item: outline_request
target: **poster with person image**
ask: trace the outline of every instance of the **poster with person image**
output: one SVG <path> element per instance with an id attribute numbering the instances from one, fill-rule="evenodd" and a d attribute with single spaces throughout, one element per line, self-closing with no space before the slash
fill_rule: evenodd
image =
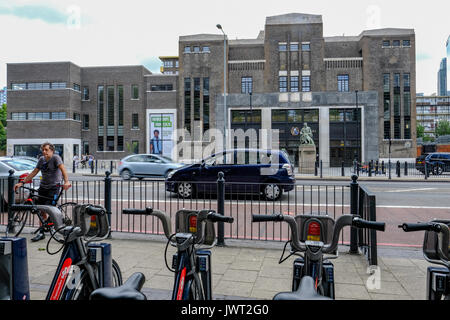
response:
<path id="1" fill-rule="evenodd" d="M 157 154 L 168 157 L 172 158 L 172 154 L 174 145 L 173 139 L 174 129 L 174 113 L 149 113 L 149 132 L 148 136 L 150 137 L 149 146 L 149 153 L 153 154 Z"/>

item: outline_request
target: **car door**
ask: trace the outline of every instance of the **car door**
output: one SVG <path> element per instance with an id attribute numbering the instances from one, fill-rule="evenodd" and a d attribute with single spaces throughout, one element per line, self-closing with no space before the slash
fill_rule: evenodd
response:
<path id="1" fill-rule="evenodd" d="M 127 160 L 127 165 L 134 175 L 138 175 L 140 176 L 144 174 L 146 170 L 145 169 L 145 160 L 144 155 L 136 155 L 138 156 L 134 156 Z"/>
<path id="2" fill-rule="evenodd" d="M 244 194 L 254 193 L 258 190 L 259 176 L 260 175 L 258 161 L 258 155 L 256 151 L 250 150 L 237 150 L 235 157 L 235 165 L 231 168 L 229 176 L 232 183 L 233 192 L 246 193 Z"/>
<path id="3" fill-rule="evenodd" d="M 231 169 L 234 164 L 234 151 L 228 151 L 230 152 L 216 154 L 211 157 L 207 159 L 203 162 L 198 171 L 198 175 L 195 179 L 199 182 L 198 187 L 202 188 L 206 191 L 210 190 L 216 192 L 216 184 L 218 177 L 219 172 L 223 172 L 224 175 L 226 191 L 229 191 L 231 189 L 231 185 L 228 183 L 232 181 Z"/>
<path id="4" fill-rule="evenodd" d="M 142 174 L 149 176 L 159 176 L 163 174 L 162 161 L 162 160 L 155 156 L 151 155 L 145 155 L 144 158 L 145 168 L 145 172 Z"/>

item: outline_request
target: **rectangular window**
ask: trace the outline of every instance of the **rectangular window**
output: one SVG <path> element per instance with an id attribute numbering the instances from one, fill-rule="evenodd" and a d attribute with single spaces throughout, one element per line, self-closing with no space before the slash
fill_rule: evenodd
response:
<path id="1" fill-rule="evenodd" d="M 124 86 L 120 85 L 118 87 L 117 85 L 118 95 L 118 126 L 121 127 L 124 125 L 124 94 L 123 87 Z"/>
<path id="2" fill-rule="evenodd" d="M 200 119 L 200 78 L 194 78 L 194 121 L 199 121 Z"/>
<path id="3" fill-rule="evenodd" d="M 287 51 L 287 44 L 285 43 L 279 43 L 278 48 L 279 46 L 279 51 Z"/>
<path id="4" fill-rule="evenodd" d="M 285 76 L 280 76 L 279 79 L 279 92 L 287 92 L 287 77 Z"/>
<path id="5" fill-rule="evenodd" d="M 410 75 L 409 73 L 405 73 L 404 75 L 403 73 L 403 82 L 404 92 L 410 92 Z"/>
<path id="6" fill-rule="evenodd" d="M 54 120 L 65 120 L 66 118 L 66 112 L 52 112 L 51 115 L 51 119 Z"/>
<path id="7" fill-rule="evenodd" d="M 210 47 L 209 46 L 205 46 L 203 47 L 202 48 L 202 52 L 206 53 L 210 53 Z"/>
<path id="8" fill-rule="evenodd" d="M 106 150 L 109 151 L 115 151 L 114 144 L 114 136 L 108 136 L 107 139 L 107 146 Z"/>
<path id="9" fill-rule="evenodd" d="M 89 115 L 87 114 L 83 114 L 83 120 L 82 124 L 83 130 L 88 130 L 89 128 Z"/>
<path id="10" fill-rule="evenodd" d="M 193 52 L 196 53 L 200 53 L 200 47 L 198 46 L 194 46 L 193 48 Z"/>
<path id="11" fill-rule="evenodd" d="M 14 90 L 26 90 L 27 88 L 27 84 L 25 83 L 15 83 L 11 84 L 11 89 Z"/>
<path id="12" fill-rule="evenodd" d="M 78 113 L 74 113 L 73 116 L 73 120 L 80 121 L 81 121 L 81 115 Z"/>
<path id="13" fill-rule="evenodd" d="M 115 109 L 114 111 L 115 101 L 114 102 L 115 95 L 115 91 L 113 86 L 108 86 L 107 89 L 107 125 L 110 126 L 114 126 L 114 115 Z"/>
<path id="14" fill-rule="evenodd" d="M 83 101 L 88 101 L 89 99 L 89 88 L 87 87 L 83 87 L 83 91 L 82 98 Z"/>
<path id="15" fill-rule="evenodd" d="M 391 129 L 391 105 L 390 84 L 390 74 L 383 74 L 383 78 L 384 100 L 384 139 L 390 139 L 391 135 L 390 131 Z"/>
<path id="16" fill-rule="evenodd" d="M 133 114 L 132 115 L 132 129 L 139 129 L 139 114 L 135 113 Z"/>
<path id="17" fill-rule="evenodd" d="M 139 86 L 137 84 L 133 84 L 131 87 L 131 99 L 135 100 L 139 99 Z"/>
<path id="18" fill-rule="evenodd" d="M 339 75 L 337 76 L 338 86 L 338 92 L 349 92 L 349 75 L 347 74 L 345 75 Z"/>
<path id="19" fill-rule="evenodd" d="M 290 51 L 299 51 L 299 44 L 297 43 L 290 43 Z"/>
<path id="20" fill-rule="evenodd" d="M 403 40 L 402 46 L 405 47 L 410 47 L 411 45 L 411 44 L 410 40 Z"/>
<path id="21" fill-rule="evenodd" d="M 383 40 L 382 43 L 382 47 L 390 47 L 390 40 Z"/>
<path id="22" fill-rule="evenodd" d="M 191 53 L 191 47 L 189 46 L 185 46 L 184 49 L 184 53 Z"/>
<path id="23" fill-rule="evenodd" d="M 118 136 L 117 139 L 117 151 L 124 151 L 124 137 L 122 136 Z"/>
<path id="24" fill-rule="evenodd" d="M 252 84 L 253 82 L 252 77 L 242 77 L 241 80 L 241 93 L 245 94 L 252 93 Z"/>
<path id="25" fill-rule="evenodd" d="M 158 85 L 151 85 L 151 91 L 173 91 L 173 84 L 160 84 Z"/>
<path id="26" fill-rule="evenodd" d="M 81 88 L 79 84 L 74 83 L 73 85 L 73 89 L 76 91 L 81 92 Z"/>
<path id="27" fill-rule="evenodd" d="M 185 125 L 185 129 L 190 132 L 191 130 L 191 79 L 189 78 L 185 78 L 184 83 L 184 92 L 185 104 L 184 102 L 185 110 L 185 115 L 184 119 Z"/>
<path id="28" fill-rule="evenodd" d="M 395 47 L 400 47 L 400 40 L 393 40 L 392 44 L 394 48 Z"/>
<path id="29" fill-rule="evenodd" d="M 163 67 L 172 68 L 173 66 L 173 61 L 169 60 L 165 61 L 164 61 L 163 65 L 165 66 Z"/>
<path id="30" fill-rule="evenodd" d="M 104 152 L 104 141 L 103 136 L 98 136 L 98 151 L 102 152 L 103 150 Z"/>
<path id="31" fill-rule="evenodd" d="M 98 119 L 98 125 L 99 127 L 103 127 L 104 125 L 104 86 L 98 86 L 98 99 L 97 97 L 98 105 L 98 109 L 97 113 Z"/>
<path id="32" fill-rule="evenodd" d="M 302 76 L 302 92 L 309 92 L 311 91 L 310 76 Z"/>
<path id="33" fill-rule="evenodd" d="M 137 141 L 133 140 L 131 145 L 132 147 L 132 152 L 135 154 L 139 154 L 139 141 Z"/>
<path id="34" fill-rule="evenodd" d="M 299 90 L 299 77 L 297 76 L 291 76 L 290 79 L 290 91 L 293 92 L 298 92 Z"/>
<path id="35" fill-rule="evenodd" d="M 207 132 L 210 128 L 210 102 L 209 91 L 210 87 L 209 82 L 209 78 L 203 78 L 203 132 Z"/>
<path id="36" fill-rule="evenodd" d="M 310 51 L 310 43 L 302 43 L 302 51 Z"/>
<path id="37" fill-rule="evenodd" d="M 66 83 L 64 82 L 52 82 L 51 84 L 51 88 L 54 89 L 65 89 L 66 87 Z"/>

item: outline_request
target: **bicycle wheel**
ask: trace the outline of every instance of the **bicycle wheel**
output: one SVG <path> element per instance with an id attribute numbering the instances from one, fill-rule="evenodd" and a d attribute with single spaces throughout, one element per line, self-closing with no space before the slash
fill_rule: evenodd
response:
<path id="1" fill-rule="evenodd" d="M 6 230 L 7 234 L 11 231 L 14 235 L 14 237 L 18 237 L 21 233 L 27 221 L 29 214 L 30 210 L 25 210 L 23 211 L 17 211 L 13 213 L 13 216 L 11 221 L 10 222 L 10 230 Z M 30 205 L 34 203 L 30 201 L 26 201 L 21 204 Z"/>
<path id="2" fill-rule="evenodd" d="M 60 300 L 88 300 L 90 295 L 93 291 L 93 290 L 89 277 L 88 273 L 86 271 L 82 271 L 79 281 L 72 287 L 70 287 L 66 286 L 61 296 Z"/>
<path id="3" fill-rule="evenodd" d="M 112 287 L 117 287 L 122 285 L 123 284 L 123 280 L 121 271 L 119 266 L 117 262 L 113 259 L 112 260 Z"/>
<path id="4" fill-rule="evenodd" d="M 68 226 L 72 225 L 73 221 L 73 215 L 74 209 L 77 204 L 78 203 L 72 202 L 67 202 L 58 206 L 58 209 L 62 212 L 63 216 L 63 220 L 64 224 Z"/>

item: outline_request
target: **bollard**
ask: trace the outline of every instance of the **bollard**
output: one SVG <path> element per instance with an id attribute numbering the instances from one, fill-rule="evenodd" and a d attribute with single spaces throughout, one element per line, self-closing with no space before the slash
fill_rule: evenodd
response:
<path id="1" fill-rule="evenodd" d="M 372 169 L 373 165 L 373 161 L 372 159 L 369 163 L 369 166 L 368 171 L 369 169 L 368 176 L 371 177 L 372 177 Z"/>
<path id="2" fill-rule="evenodd" d="M 315 168 L 315 174 L 313 175 L 318 176 L 318 163 L 319 162 L 315 161 L 315 166 L 314 164 Z"/>
<path id="3" fill-rule="evenodd" d="M 7 189 L 8 195 L 8 222 L 7 231 L 10 232 L 14 232 L 12 222 L 13 217 L 13 213 L 10 208 L 11 205 L 14 204 L 15 200 L 14 188 L 15 180 L 14 176 L 15 171 L 11 169 L 10 171 L 9 169 L 8 184 L 8 191 Z"/>
<path id="4" fill-rule="evenodd" d="M 427 168 L 427 163 L 425 160 L 424 166 L 425 180 L 427 180 L 429 176 L 428 167 Z"/>
<path id="5" fill-rule="evenodd" d="M 377 160 L 375 164 L 375 175 L 378 175 L 379 173 L 379 161 Z"/>
<path id="6" fill-rule="evenodd" d="M 384 161 L 382 161 L 381 167 L 382 165 L 381 170 L 382 168 L 382 174 L 385 175 L 386 174 L 385 165 Z"/>
<path id="7" fill-rule="evenodd" d="M 393 179 L 392 178 L 391 170 L 392 166 L 391 167 L 391 163 L 390 159 L 388 164 L 389 170 L 389 180 Z"/>
<path id="8" fill-rule="evenodd" d="M 95 163 L 95 173 L 97 176 L 98 172 L 98 161 L 96 158 Z"/>
<path id="9" fill-rule="evenodd" d="M 111 159 L 110 164 L 110 172 L 113 173 L 113 162 Z"/>
<path id="10" fill-rule="evenodd" d="M 344 177 L 345 175 L 344 161 L 342 161 L 341 166 L 341 176 Z"/>
<path id="11" fill-rule="evenodd" d="M 72 173 L 76 173 L 76 169 L 75 165 L 76 161 L 74 159 L 73 161 L 73 168 Z"/>
<path id="12" fill-rule="evenodd" d="M 225 184 L 224 174 L 223 172 L 219 172 L 218 176 L 217 185 L 217 205 L 218 213 L 222 215 L 225 215 L 225 189 L 224 182 Z M 217 245 L 220 246 L 225 246 L 224 239 L 224 223 L 222 222 L 218 222 L 218 240 Z"/>
<path id="13" fill-rule="evenodd" d="M 350 208 L 351 214 L 355 216 L 358 215 L 358 198 L 359 185 L 357 181 L 358 180 L 358 176 L 354 175 L 352 177 L 352 181 L 350 185 L 350 203 L 351 207 Z M 357 254 L 358 252 L 358 236 L 357 229 L 353 227 L 351 227 L 350 232 L 350 248 L 349 253 L 353 254 Z"/>
<path id="14" fill-rule="evenodd" d="M 111 212 L 112 204 L 112 187 L 111 176 L 110 178 L 111 173 L 107 170 L 105 173 L 106 176 L 104 181 L 105 183 L 104 195 L 105 199 L 105 208 L 108 218 L 108 222 L 111 227 L 111 221 L 112 210 Z M 111 228 L 110 228 L 108 236 L 108 238 L 111 238 Z"/>
<path id="15" fill-rule="evenodd" d="M 396 173 L 398 178 L 400 178 L 401 174 L 401 166 L 400 161 L 397 161 L 396 166 Z"/>
<path id="16" fill-rule="evenodd" d="M 406 176 L 408 176 L 408 164 L 405 160 L 404 174 Z"/>

